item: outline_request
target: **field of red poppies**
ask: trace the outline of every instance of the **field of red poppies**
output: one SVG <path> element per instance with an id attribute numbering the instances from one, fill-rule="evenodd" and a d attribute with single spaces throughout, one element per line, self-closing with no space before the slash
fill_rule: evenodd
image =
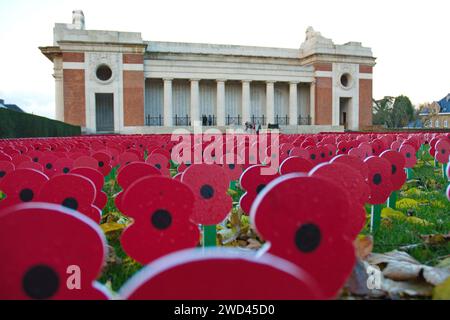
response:
<path id="1" fill-rule="evenodd" d="M 120 135 L 0 140 L 0 256 L 9 263 L 0 264 L 0 299 L 259 299 L 450 298 L 450 198 L 449 175 L 450 133 L 417 132 L 413 133 L 326 133 L 311 135 L 188 136 L 172 142 L 170 135 Z"/>

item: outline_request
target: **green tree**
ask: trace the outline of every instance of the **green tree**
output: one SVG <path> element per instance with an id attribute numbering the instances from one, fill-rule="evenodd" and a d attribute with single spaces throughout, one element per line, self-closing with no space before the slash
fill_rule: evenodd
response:
<path id="1" fill-rule="evenodd" d="M 407 96 L 401 95 L 397 97 L 386 96 L 382 99 L 373 101 L 373 124 L 378 125 L 383 125 L 388 128 L 400 128 L 406 126 L 410 122 L 417 118 L 417 113 L 414 108 L 410 100 Z"/>
<path id="2" fill-rule="evenodd" d="M 391 127 L 391 118 L 392 106 L 395 99 L 394 97 L 387 96 L 379 100 L 373 100 L 373 124 L 378 125 L 382 125 L 387 127 Z"/>

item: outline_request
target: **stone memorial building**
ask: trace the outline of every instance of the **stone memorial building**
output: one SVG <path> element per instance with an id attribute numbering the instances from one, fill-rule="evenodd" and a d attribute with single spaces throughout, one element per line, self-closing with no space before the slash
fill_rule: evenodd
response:
<path id="1" fill-rule="evenodd" d="M 56 119 L 81 126 L 85 133 L 167 133 L 178 127 L 192 128 L 194 122 L 223 129 L 229 126 L 241 126 L 247 122 L 261 124 L 263 128 L 270 124 L 278 124 L 282 132 L 293 133 L 310 133 L 324 131 L 360 130 L 372 126 L 372 72 L 375 61 L 371 49 L 353 41 L 339 46 L 310 27 L 306 31 L 305 40 L 298 49 L 191 43 L 144 41 L 140 33 L 111 31 L 86 30 L 83 11 L 74 11 L 72 24 L 55 24 L 53 46 L 40 47 L 41 51 L 54 65 Z"/>

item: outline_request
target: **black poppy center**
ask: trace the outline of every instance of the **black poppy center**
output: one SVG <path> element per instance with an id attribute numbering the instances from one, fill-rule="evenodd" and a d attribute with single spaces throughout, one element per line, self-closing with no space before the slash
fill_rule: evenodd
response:
<path id="1" fill-rule="evenodd" d="M 320 245 L 321 239 L 321 232 L 319 228 L 314 224 L 310 223 L 311 224 L 304 224 L 296 231 L 295 236 L 295 244 L 299 250 L 305 253 L 309 253 L 313 251 Z"/>
<path id="2" fill-rule="evenodd" d="M 346 152 L 346 148 L 342 148 L 342 152 Z"/>
<path id="3" fill-rule="evenodd" d="M 64 167 L 63 169 L 63 173 L 67 174 L 70 170 L 68 167 Z"/>
<path id="4" fill-rule="evenodd" d="M 313 160 L 315 160 L 316 156 L 315 154 L 311 154 L 310 158 Z"/>
<path id="5" fill-rule="evenodd" d="M 382 177 L 381 174 L 377 173 L 375 174 L 374 174 L 373 178 L 373 182 L 375 185 L 379 185 L 382 181 Z"/>
<path id="6" fill-rule="evenodd" d="M 395 174 L 397 171 L 397 169 L 395 165 L 392 165 L 391 170 L 392 174 Z"/>
<path id="7" fill-rule="evenodd" d="M 325 153 L 322 153 L 320 154 L 322 158 L 325 158 Z"/>
<path id="8" fill-rule="evenodd" d="M 408 153 L 406 153 L 406 157 L 409 158 L 411 157 L 411 155 L 408 151 Z"/>
<path id="9" fill-rule="evenodd" d="M 230 164 L 228 165 L 229 169 L 234 170 L 235 168 L 235 164 Z"/>
<path id="10" fill-rule="evenodd" d="M 444 154 L 446 153 L 446 150 L 445 149 L 441 149 L 441 153 Z"/>
<path id="11" fill-rule="evenodd" d="M 258 194 L 264 189 L 266 185 L 265 184 L 261 184 L 257 186 L 256 190 L 257 194 Z"/>
<path id="12" fill-rule="evenodd" d="M 161 169 L 161 165 L 159 164 L 155 164 L 155 167 L 159 169 Z"/>
<path id="13" fill-rule="evenodd" d="M 152 225 L 157 229 L 162 230 L 166 229 L 170 226 L 172 222 L 172 218 L 170 213 L 166 210 L 162 209 L 159 209 L 152 214 L 151 219 Z"/>
<path id="14" fill-rule="evenodd" d="M 26 188 L 22 190 L 21 190 L 19 194 L 19 197 L 22 202 L 28 202 L 32 200 L 34 196 L 33 190 Z"/>
<path id="15" fill-rule="evenodd" d="M 46 166 L 46 168 L 50 170 L 51 168 L 52 170 L 53 165 L 51 163 L 47 163 Z"/>
<path id="16" fill-rule="evenodd" d="M 34 159 L 33 157 L 33 162 L 38 162 L 39 159 L 36 157 Z"/>
<path id="17" fill-rule="evenodd" d="M 200 192 L 201 196 L 205 199 L 209 199 L 213 197 L 214 195 L 214 190 L 212 186 L 208 185 L 203 185 L 200 190 Z"/>
<path id="18" fill-rule="evenodd" d="M 103 167 L 104 166 L 104 162 L 103 161 L 99 161 L 98 164 L 99 167 Z"/>
<path id="19" fill-rule="evenodd" d="M 62 203 L 63 206 L 74 210 L 77 210 L 78 206 L 78 201 L 74 198 L 70 197 L 65 199 L 64 199 Z"/>
<path id="20" fill-rule="evenodd" d="M 4 177 L 6 174 L 6 172 L 4 171 L 0 171 L 0 178 Z"/>
<path id="21" fill-rule="evenodd" d="M 25 274 L 22 280 L 22 285 L 23 289 L 27 296 L 33 299 L 48 299 L 55 295 L 58 290 L 59 284 L 59 278 L 57 273 L 51 268 L 47 266 L 43 265 L 38 265 L 29 269 Z"/>

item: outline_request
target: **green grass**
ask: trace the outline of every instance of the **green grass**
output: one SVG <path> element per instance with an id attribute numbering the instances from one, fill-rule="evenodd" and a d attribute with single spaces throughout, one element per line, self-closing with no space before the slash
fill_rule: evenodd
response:
<path id="1" fill-rule="evenodd" d="M 426 264 L 433 265 L 446 256 L 450 254 L 450 242 L 432 245 L 425 243 L 421 236 L 433 234 L 447 234 L 450 230 L 450 204 L 445 195 L 445 191 L 448 183 L 442 176 L 442 171 L 441 166 L 435 168 L 433 159 L 426 152 L 419 160 L 417 164 L 413 170 L 414 174 L 412 179 L 405 184 L 399 194 L 398 201 L 405 198 L 417 200 L 420 206 L 416 207 L 397 209 L 407 215 L 416 217 L 424 220 L 432 224 L 428 226 L 407 222 L 403 220 L 383 218 L 380 228 L 374 235 L 374 252 L 386 252 L 406 246 L 411 246 L 410 249 L 404 249 L 410 254 L 419 261 Z M 369 233 L 367 227 L 362 233 Z"/>

